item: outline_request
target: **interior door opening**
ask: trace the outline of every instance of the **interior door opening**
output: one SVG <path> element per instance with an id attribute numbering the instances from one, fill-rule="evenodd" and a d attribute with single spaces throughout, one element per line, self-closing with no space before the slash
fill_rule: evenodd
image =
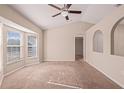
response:
<path id="1" fill-rule="evenodd" d="M 75 60 L 82 60 L 84 56 L 83 53 L 83 37 L 75 37 Z"/>

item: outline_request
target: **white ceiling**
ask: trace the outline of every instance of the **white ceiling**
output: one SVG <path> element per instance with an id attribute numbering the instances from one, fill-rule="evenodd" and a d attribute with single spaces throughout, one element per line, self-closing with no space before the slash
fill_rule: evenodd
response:
<path id="1" fill-rule="evenodd" d="M 111 12 L 115 10 L 117 7 L 115 5 L 111 4 L 74 4 L 70 7 L 70 11 L 71 9 L 74 10 L 78 10 L 82 11 L 82 14 L 69 14 L 70 21 L 66 21 L 64 17 L 60 15 L 54 18 L 52 17 L 51 16 L 59 12 L 60 11 L 56 9 L 51 7 L 46 4 L 11 4 L 13 5 L 8 5 L 17 11 L 25 17 L 41 28 L 44 29 L 49 29 L 64 25 L 64 24 L 68 24 L 73 22 L 82 21 L 83 21 L 95 24 L 100 21 L 100 20 L 106 16 Z M 54 4 L 59 7 L 63 7 L 63 5 L 61 4 Z"/>

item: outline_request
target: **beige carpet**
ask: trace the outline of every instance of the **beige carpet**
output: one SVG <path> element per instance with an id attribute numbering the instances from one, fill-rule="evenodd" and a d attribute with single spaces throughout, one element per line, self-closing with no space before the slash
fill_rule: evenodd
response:
<path id="1" fill-rule="evenodd" d="M 106 88 L 120 88 L 117 84 L 113 82 L 101 73 L 91 66 L 84 62 L 83 63 L 79 62 L 47 62 L 43 63 L 26 67 L 13 73 L 10 75 L 5 77 L 2 84 L 1 88 L 18 89 L 23 89 L 27 88 L 34 89 L 38 88 L 41 89 L 49 89 L 54 88 L 52 89 L 73 88 L 86 88 L 84 89 L 91 88 L 103 88 L 101 89 Z"/>

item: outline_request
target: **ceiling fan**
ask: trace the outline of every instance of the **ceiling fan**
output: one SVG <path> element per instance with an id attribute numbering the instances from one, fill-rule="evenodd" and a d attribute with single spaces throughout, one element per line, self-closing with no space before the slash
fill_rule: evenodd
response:
<path id="1" fill-rule="evenodd" d="M 69 20 L 68 14 L 70 13 L 77 14 L 81 14 L 81 11 L 69 10 L 69 8 L 70 8 L 72 4 L 63 4 L 65 5 L 61 8 L 59 8 L 59 7 L 52 4 L 48 4 L 48 5 L 57 9 L 61 11 L 60 12 L 52 16 L 52 17 L 56 17 L 56 16 L 60 15 L 64 16 L 66 20 Z"/>

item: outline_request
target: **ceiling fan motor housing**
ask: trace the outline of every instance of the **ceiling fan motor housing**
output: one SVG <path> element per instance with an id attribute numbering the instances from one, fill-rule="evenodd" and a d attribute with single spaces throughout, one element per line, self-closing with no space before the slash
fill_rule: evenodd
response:
<path id="1" fill-rule="evenodd" d="M 66 16 L 68 16 L 68 10 L 65 8 L 61 10 L 61 15 L 65 17 Z"/>

